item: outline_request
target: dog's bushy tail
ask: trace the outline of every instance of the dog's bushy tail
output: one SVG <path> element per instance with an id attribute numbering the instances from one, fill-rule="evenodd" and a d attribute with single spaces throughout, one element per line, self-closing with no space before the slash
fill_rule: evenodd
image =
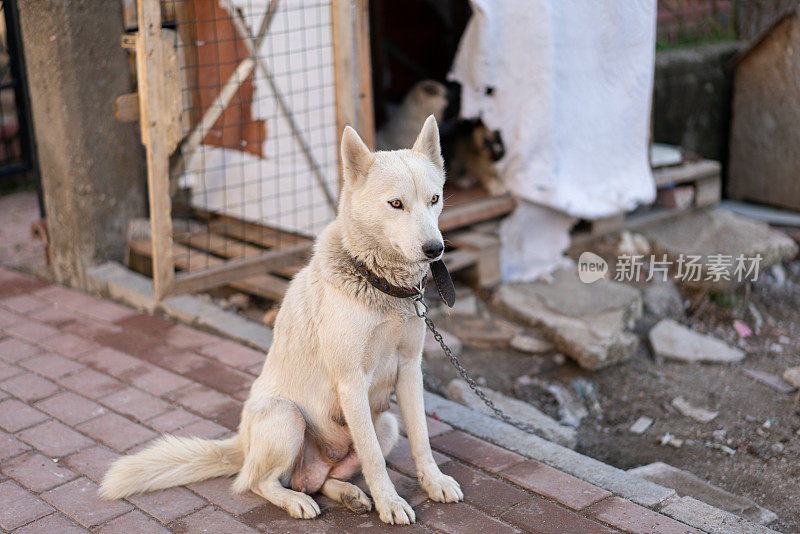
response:
<path id="1" fill-rule="evenodd" d="M 118 499 L 140 493 L 177 486 L 221 476 L 230 476 L 236 474 L 241 469 L 244 457 L 239 436 L 218 440 L 195 438 L 188 438 L 165 435 L 139 453 L 116 460 L 105 475 L 98 492 L 100 497 L 106 499 Z"/>

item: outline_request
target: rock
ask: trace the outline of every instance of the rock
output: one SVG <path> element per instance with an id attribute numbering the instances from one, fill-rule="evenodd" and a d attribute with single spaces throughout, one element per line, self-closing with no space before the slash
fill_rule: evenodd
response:
<path id="1" fill-rule="evenodd" d="M 512 338 L 509 343 L 510 347 L 518 351 L 531 354 L 538 354 L 551 351 L 554 347 L 551 342 L 523 334 L 519 334 Z"/>
<path id="2" fill-rule="evenodd" d="M 714 412 L 698 407 L 693 406 L 687 401 L 681 397 L 678 397 L 672 400 L 672 406 L 674 407 L 683 415 L 704 423 L 710 422 L 717 417 L 718 412 Z"/>
<path id="3" fill-rule="evenodd" d="M 743 372 L 757 381 L 769 386 L 778 391 L 785 394 L 793 392 L 796 388 L 796 386 L 786 382 L 776 375 L 752 369 L 743 369 Z"/>
<path id="4" fill-rule="evenodd" d="M 671 262 L 674 271 L 682 254 L 685 260 L 690 256 L 700 256 L 703 266 L 700 280 L 677 279 L 682 286 L 693 288 L 708 288 L 719 291 L 732 289 L 740 284 L 734 275 L 736 264 L 735 260 L 740 254 L 749 259 L 760 253 L 759 274 L 770 267 L 795 256 L 798 251 L 798 246 L 791 238 L 761 222 L 754 221 L 722 209 L 714 209 L 692 213 L 647 228 L 643 232 L 653 246 L 656 255 L 660 260 L 661 254 L 667 254 L 667 260 Z M 730 280 L 706 280 L 709 273 L 707 264 L 711 255 L 721 255 L 733 258 L 732 265 L 722 268 Z"/>
<path id="5" fill-rule="evenodd" d="M 695 332 L 671 319 L 664 319 L 650 330 L 649 339 L 654 352 L 657 357 L 690 362 L 729 362 L 738 361 L 744 358 L 745 353 L 738 349 L 729 346 L 723 342 L 711 336 Z"/>
<path id="6" fill-rule="evenodd" d="M 471 290 L 467 289 L 459 288 L 456 293 L 456 300 L 453 307 L 445 310 L 451 315 L 455 315 L 476 316 L 478 313 L 478 307 L 477 298 Z"/>
<path id="7" fill-rule="evenodd" d="M 512 418 L 532 427 L 540 437 L 554 442 L 571 449 L 575 447 L 577 442 L 577 433 L 575 429 L 563 426 L 528 403 L 512 398 L 487 388 L 481 388 L 496 406 Z M 447 394 L 448 398 L 474 410 L 497 418 L 496 414 L 484 404 L 482 400 L 476 396 L 465 381 L 458 379 L 453 379 L 447 387 Z"/>
<path id="8" fill-rule="evenodd" d="M 483 348 L 500 348 L 507 347 L 511 339 L 518 334 L 519 329 L 507 322 L 499 319 L 486 319 L 475 317 L 460 316 L 449 318 L 446 324 L 449 330 L 465 344 Z"/>
<path id="9" fill-rule="evenodd" d="M 785 370 L 782 376 L 783 380 L 796 388 L 800 388 L 800 366 L 796 366 Z"/>
<path id="10" fill-rule="evenodd" d="M 685 316 L 684 303 L 681 295 L 675 283 L 671 281 L 656 281 L 654 276 L 654 281 L 648 284 L 643 291 L 642 296 L 644 311 L 660 319 L 665 318 L 680 319 Z"/>
<path id="11" fill-rule="evenodd" d="M 530 283 L 502 284 L 494 294 L 497 304 L 520 321 L 543 329 L 556 348 L 577 361 L 582 367 L 592 370 L 603 368 L 628 358 L 635 351 L 639 340 L 630 330 L 641 315 L 641 300 L 637 289 L 608 280 L 600 280 L 591 284 L 581 283 L 574 269 L 562 269 L 554 273 L 551 282 L 539 281 Z"/>
<path id="12" fill-rule="evenodd" d="M 689 472 L 661 462 L 657 462 L 629 470 L 628 473 L 638 476 L 647 480 L 675 490 L 680 497 L 689 496 L 713 506 L 743 517 L 759 524 L 766 525 L 778 519 L 777 515 L 770 511 L 761 507 L 748 498 L 733 494 L 706 481 Z"/>
<path id="13" fill-rule="evenodd" d="M 641 416 L 633 423 L 629 429 L 630 432 L 635 434 L 640 435 L 647 431 L 653 422 L 652 418 L 645 416 Z"/>
<path id="14" fill-rule="evenodd" d="M 423 354 L 425 358 L 446 358 L 440 345 L 433 336 L 433 335 L 427 328 L 426 331 L 423 348 Z M 453 355 L 458 356 L 462 353 L 463 347 L 461 340 L 457 337 L 444 330 L 438 329 L 438 330 L 442 337 L 444 342 L 450 349 Z"/>

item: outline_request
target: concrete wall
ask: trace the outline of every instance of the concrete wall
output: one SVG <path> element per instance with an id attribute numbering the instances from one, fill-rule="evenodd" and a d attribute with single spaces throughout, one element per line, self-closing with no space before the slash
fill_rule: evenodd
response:
<path id="1" fill-rule="evenodd" d="M 117 95 L 133 91 L 127 54 L 120 46 L 120 37 L 123 32 L 122 5 L 118 0 L 24 0 L 19 6 L 23 45 L 26 56 L 33 117 L 51 245 L 53 273 L 57 281 L 85 288 L 85 270 L 93 264 L 123 259 L 128 219 L 145 213 L 144 156 L 135 124 L 117 123 L 114 112 L 114 102 Z"/>
<path id="2" fill-rule="evenodd" d="M 725 42 L 657 52 L 656 57 L 654 96 L 654 141 L 676 145 L 707 158 L 727 162 L 732 86 L 732 74 L 728 68 L 729 61 L 745 44 L 740 42 Z"/>

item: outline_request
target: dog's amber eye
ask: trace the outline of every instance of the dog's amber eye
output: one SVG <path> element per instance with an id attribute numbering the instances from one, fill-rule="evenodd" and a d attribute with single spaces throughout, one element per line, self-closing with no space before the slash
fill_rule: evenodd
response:
<path id="1" fill-rule="evenodd" d="M 431 200 L 432 205 L 433 204 L 437 204 L 439 200 L 439 195 L 434 195 Z"/>
<path id="2" fill-rule="evenodd" d="M 398 209 L 402 209 L 403 205 L 401 201 L 399 199 L 395 199 L 390 201 L 389 202 L 389 203 L 393 208 Z"/>

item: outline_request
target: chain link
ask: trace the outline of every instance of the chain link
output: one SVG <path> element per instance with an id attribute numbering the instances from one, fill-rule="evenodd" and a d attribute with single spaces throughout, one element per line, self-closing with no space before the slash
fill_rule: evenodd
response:
<path id="1" fill-rule="evenodd" d="M 503 421 L 527 433 L 536 435 L 536 431 L 530 426 L 512 418 L 495 405 L 492 401 L 469 374 L 458 359 L 444 341 L 442 336 L 438 331 L 427 313 L 428 307 L 421 298 L 414 299 L 417 315 L 423 319 L 427 327 L 441 347 L 444 353 L 449 359 L 460 375 L 465 381 L 476 395 Z M 421 312 L 416 303 L 421 302 L 424 308 Z"/>

